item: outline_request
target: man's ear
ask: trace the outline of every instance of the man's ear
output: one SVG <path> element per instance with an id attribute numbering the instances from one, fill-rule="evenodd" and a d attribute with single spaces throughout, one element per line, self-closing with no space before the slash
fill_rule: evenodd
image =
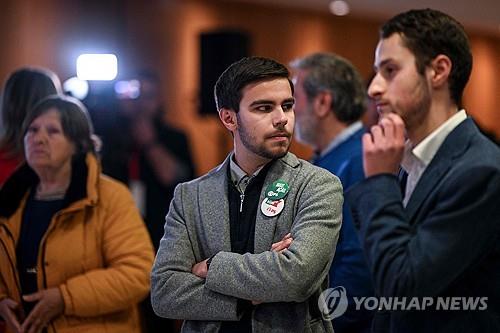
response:
<path id="1" fill-rule="evenodd" d="M 333 97 L 331 93 L 327 91 L 321 91 L 314 97 L 313 101 L 314 113 L 315 113 L 317 117 L 322 118 L 326 117 L 331 111 Z"/>
<path id="2" fill-rule="evenodd" d="M 236 113 L 234 110 L 226 108 L 221 108 L 219 111 L 219 117 L 224 126 L 230 131 L 233 132 L 238 128 Z"/>
<path id="3" fill-rule="evenodd" d="M 430 81 L 434 88 L 438 88 L 441 87 L 448 82 L 448 79 L 452 68 L 452 64 L 451 60 L 447 55 L 440 54 L 434 58 L 431 62 L 430 67 L 431 72 Z"/>

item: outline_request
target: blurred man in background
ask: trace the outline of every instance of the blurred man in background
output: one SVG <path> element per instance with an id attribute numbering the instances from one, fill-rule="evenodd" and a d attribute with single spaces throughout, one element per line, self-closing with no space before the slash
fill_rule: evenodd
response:
<path id="1" fill-rule="evenodd" d="M 365 130 L 360 120 L 365 112 L 366 95 L 362 79 L 352 64 L 338 55 L 325 53 L 317 53 L 292 61 L 291 66 L 294 70 L 296 124 L 295 135 L 298 141 L 311 146 L 316 151 L 312 163 L 328 170 L 340 178 L 344 191 L 363 178 L 361 138 Z M 345 288 L 349 303 L 347 312 L 333 320 L 333 327 L 336 333 L 361 332 L 369 332 L 371 323 L 372 313 L 362 309 L 356 310 L 353 297 L 368 297 L 374 294 L 371 277 L 348 207 L 344 202 L 343 213 L 343 221 L 334 259 L 329 274 L 329 284 L 331 288 L 341 286 Z"/>
<path id="2" fill-rule="evenodd" d="M 146 225 L 156 251 L 164 231 L 165 218 L 175 187 L 179 183 L 193 178 L 194 170 L 188 140 L 184 133 L 170 126 L 165 122 L 164 111 L 161 104 L 161 95 L 159 78 L 153 73 L 147 72 L 142 72 L 135 78 L 139 84 L 138 98 L 126 98 L 121 100 L 120 112 L 103 135 L 103 151 L 102 156 L 103 172 L 128 184 L 140 210 L 144 217 Z M 171 332 L 173 328 L 173 322 L 155 315 L 153 311 L 148 297 L 143 304 L 143 311 L 147 332 Z"/>

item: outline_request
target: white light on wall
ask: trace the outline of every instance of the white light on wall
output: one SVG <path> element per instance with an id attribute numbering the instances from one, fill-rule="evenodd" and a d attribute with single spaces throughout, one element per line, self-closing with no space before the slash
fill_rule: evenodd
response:
<path id="1" fill-rule="evenodd" d="M 71 77 L 63 83 L 63 88 L 65 92 L 69 93 L 74 97 L 80 100 L 83 100 L 88 94 L 89 90 L 89 86 L 88 82 L 84 80 L 80 80 L 79 78 L 75 77 Z"/>
<path id="2" fill-rule="evenodd" d="M 112 80 L 116 78 L 117 74 L 117 57 L 113 54 L 81 54 L 77 59 L 77 75 L 79 79 L 84 80 Z"/>
<path id="3" fill-rule="evenodd" d="M 335 0 L 330 3 L 329 7 L 331 12 L 335 15 L 340 16 L 344 16 L 346 15 L 351 11 L 347 2 L 343 0 Z"/>

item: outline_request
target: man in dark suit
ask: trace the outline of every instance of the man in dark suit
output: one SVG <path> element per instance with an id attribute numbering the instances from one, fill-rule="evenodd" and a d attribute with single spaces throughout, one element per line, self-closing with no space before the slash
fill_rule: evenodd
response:
<path id="1" fill-rule="evenodd" d="M 461 96 L 472 69 L 472 57 L 466 35 L 460 23 L 447 15 L 433 9 L 407 11 L 392 18 L 382 28 L 375 56 L 376 75 L 370 85 L 368 92 L 375 101 L 382 120 L 363 137 L 363 154 L 366 179 L 348 191 L 347 198 L 352 208 L 353 218 L 360 229 L 360 236 L 373 277 L 376 291 L 380 296 L 422 300 L 427 296 L 434 304 L 423 310 L 406 311 L 401 307 L 377 312 L 374 322 L 374 332 L 500 332 L 500 245 L 499 239 L 500 219 L 500 151 L 490 140 L 486 139 L 461 107 Z M 453 297 L 454 310 L 444 311 L 443 302 Z M 471 310 L 470 302 L 479 302 L 481 310 Z"/>

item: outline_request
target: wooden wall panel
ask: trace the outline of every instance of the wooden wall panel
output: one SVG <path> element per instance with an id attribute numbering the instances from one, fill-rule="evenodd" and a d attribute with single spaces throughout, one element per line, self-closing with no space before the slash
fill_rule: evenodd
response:
<path id="1" fill-rule="evenodd" d="M 199 52 L 198 37 L 200 33 L 222 28 L 235 28 L 245 30 L 251 35 L 251 54 L 272 57 L 284 63 L 312 52 L 321 51 L 335 52 L 351 60 L 366 79 L 371 74 L 374 49 L 378 39 L 378 28 L 381 22 L 376 19 L 349 17 L 341 17 L 310 11 L 222 1 L 188 0 L 129 0 L 104 2 L 95 0 L 3 0 L 0 15 L 0 37 L 2 41 L 0 56 L 0 80 L 4 81 L 8 74 L 19 66 L 28 65 L 46 66 L 54 70 L 64 79 L 74 74 L 75 48 L 79 41 L 91 43 L 93 38 L 99 39 L 98 44 L 109 43 L 109 48 L 118 50 L 124 75 L 137 69 L 148 68 L 158 71 L 163 83 L 163 96 L 167 112 L 166 116 L 173 124 L 186 130 L 191 140 L 198 174 L 204 173 L 221 161 L 231 146 L 231 138 L 216 117 L 201 117 L 197 114 L 199 71 Z M 500 35 L 472 32 L 471 39 L 475 61 L 472 77 L 464 98 L 467 109 L 483 126 L 500 136 L 500 117 L 497 109 L 500 104 Z M 291 149 L 302 157 L 308 158 L 312 151 L 295 142 Z M 91 27 L 85 28 L 85 22 L 94 22 Z"/>

